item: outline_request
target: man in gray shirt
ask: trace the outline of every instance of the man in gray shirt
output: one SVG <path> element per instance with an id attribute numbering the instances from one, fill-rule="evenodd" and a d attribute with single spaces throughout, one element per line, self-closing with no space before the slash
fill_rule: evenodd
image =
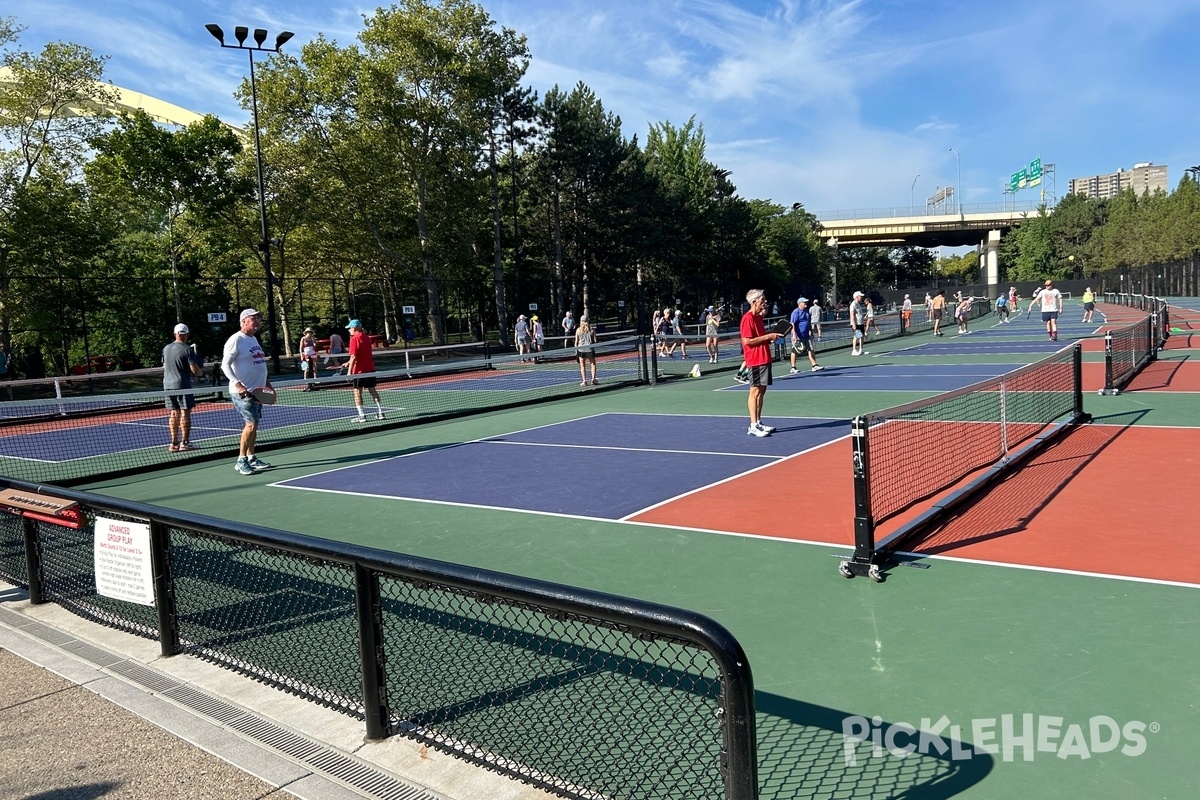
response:
<path id="1" fill-rule="evenodd" d="M 198 377 L 203 374 L 199 359 L 186 342 L 190 332 L 187 324 L 179 323 L 173 328 L 174 340 L 163 349 L 162 357 L 164 370 L 163 383 L 165 394 L 165 404 L 168 411 L 168 426 L 170 438 L 169 452 L 191 451 L 196 449 L 190 441 L 190 413 L 195 404 L 194 394 L 188 393 L 171 394 L 172 390 L 192 389 L 192 376 Z"/>

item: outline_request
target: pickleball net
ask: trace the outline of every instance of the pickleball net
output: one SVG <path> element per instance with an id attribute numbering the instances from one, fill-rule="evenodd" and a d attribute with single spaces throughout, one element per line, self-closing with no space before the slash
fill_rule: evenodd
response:
<path id="1" fill-rule="evenodd" d="M 597 384 L 583 386 L 574 348 L 525 355 L 509 354 L 421 362 L 396 356 L 376 359 L 376 371 L 366 376 L 375 378 L 381 411 L 367 390 L 363 392 L 363 419 L 358 416 L 350 381 L 343 373 L 322 372 L 317 379 L 276 382 L 277 404 L 264 408 L 257 436 L 259 448 L 367 434 L 382 429 L 573 397 L 605 387 L 645 384 L 646 362 L 642 337 L 625 337 L 596 344 Z M 100 476 L 149 470 L 200 459 L 236 456 L 244 422 L 228 397 L 226 383 L 183 391 L 153 391 L 53 397 L 0 403 L 0 471 L 11 477 L 38 482 L 76 483 Z M 168 394 L 190 401 L 190 450 L 171 450 L 166 398 Z"/>
<path id="2" fill-rule="evenodd" d="M 1082 347 L 1077 342 L 1038 362 L 991 379 L 933 397 L 856 417 L 852 424 L 852 437 L 855 502 L 855 552 L 840 568 L 845 576 L 864 574 L 882 581 L 880 568 L 891 562 L 900 546 L 946 518 L 956 508 L 1022 464 L 1073 426 L 1088 420 L 1082 405 Z M 890 522 L 898 526 L 879 539 L 880 528 Z"/>
<path id="3" fill-rule="evenodd" d="M 1121 328 L 1108 331 L 1105 335 L 1105 385 L 1100 395 L 1116 395 L 1132 380 L 1145 365 L 1157 359 L 1158 350 L 1164 345 L 1169 334 L 1169 305 L 1159 298 L 1141 297 L 1136 307 L 1150 311 L 1149 315 L 1136 322 Z"/>

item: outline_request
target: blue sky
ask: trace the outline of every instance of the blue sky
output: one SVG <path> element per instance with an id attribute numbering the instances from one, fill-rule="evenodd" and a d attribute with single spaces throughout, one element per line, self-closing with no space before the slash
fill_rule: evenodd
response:
<path id="1" fill-rule="evenodd" d="M 524 82 L 539 91 L 584 81 L 642 142 L 649 124 L 666 120 L 680 126 L 693 114 L 704 126 L 710 159 L 729 171 L 742 196 L 789 204 L 798 200 L 813 212 L 920 205 L 940 187 L 960 185 L 963 203 L 1002 203 L 1008 176 L 1036 157 L 1055 166 L 1056 180 L 1044 188 L 1064 196 L 1070 178 L 1115 171 L 1144 161 L 1168 165 L 1172 189 L 1188 166 L 1200 164 L 1200 5 L 1196 0 L 1006 0 L 1001 4 L 954 0 L 636 0 L 484 0 L 482 4 L 496 21 L 527 36 L 532 61 Z M 242 124 L 247 117 L 231 96 L 247 65 L 241 54 L 219 48 L 202 26 L 213 21 L 229 31 L 235 24 L 295 31 L 291 51 L 319 33 L 348 45 L 376 5 L 327 0 L 261 0 L 251 3 L 218 0 L 7 0 L 0 13 L 27 27 L 20 46 L 36 51 L 49 40 L 74 41 L 110 57 L 105 74 L 115 84 Z M 1035 203 L 1038 189 L 1025 189 L 1015 199 Z"/>

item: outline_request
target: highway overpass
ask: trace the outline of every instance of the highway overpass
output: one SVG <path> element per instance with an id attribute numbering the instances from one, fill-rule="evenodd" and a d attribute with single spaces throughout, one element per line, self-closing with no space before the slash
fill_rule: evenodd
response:
<path id="1" fill-rule="evenodd" d="M 1002 235 L 1038 213 L 1036 205 L 1022 207 L 1009 204 L 995 205 L 967 205 L 950 213 L 943 209 L 914 208 L 870 209 L 824 213 L 815 215 L 821 224 L 819 234 L 826 243 L 841 248 L 875 246 L 892 248 L 906 245 L 924 247 L 973 245 L 979 247 L 981 280 L 994 290 L 999 283 L 998 249 Z"/>

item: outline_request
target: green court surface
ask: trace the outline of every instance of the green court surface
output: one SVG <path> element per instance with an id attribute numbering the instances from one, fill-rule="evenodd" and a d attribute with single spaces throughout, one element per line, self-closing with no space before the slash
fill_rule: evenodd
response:
<path id="1" fill-rule="evenodd" d="M 928 569 L 898 569 L 882 584 L 841 578 L 833 554 L 849 548 L 801 542 L 816 520 L 854 517 L 850 499 L 815 494 L 803 479 L 786 485 L 764 479 L 744 498 L 745 515 L 764 515 L 791 539 L 724 534 L 694 527 L 670 527 L 429 502 L 291 490 L 267 485 L 282 480 L 604 412 L 729 416 L 728 425 L 745 429 L 745 392 L 716 390 L 733 384 L 729 373 L 611 392 L 491 414 L 260 453 L 276 466 L 262 475 L 242 477 L 224 460 L 90 484 L 87 490 L 347 542 L 496 570 L 678 606 L 714 617 L 740 640 L 751 659 L 757 695 L 761 798 L 789 798 L 1184 798 L 1200 793 L 1194 758 L 1200 747 L 1200 565 L 1196 585 L 1105 577 L 942 558 L 927 559 Z M 768 390 L 764 417 L 844 418 L 925 396 L 922 392 L 819 392 Z M 1116 397 L 1085 396 L 1085 408 L 1100 420 L 1137 414 L 1139 425 L 1195 426 L 1196 395 L 1131 391 Z M 532 460 L 525 469 L 494 474 L 498 487 L 540 482 L 552 491 L 579 492 L 611 478 L 592 469 L 583 449 L 573 469 L 549 473 Z M 1164 452 L 1162 502 L 1182 502 L 1197 472 L 1171 469 Z M 841 351 L 821 357 L 824 365 L 870 365 L 891 343 L 881 343 L 863 360 Z M 1122 497 L 1098 497 L 1076 517 L 1082 529 Z M 904 725 L 940 731 L 941 737 L 910 738 Z M 1127 548 L 1144 547 L 1142 530 L 1130 529 Z M 703 442 L 676 442 L 682 450 L 703 450 Z M 871 736 L 898 752 L 871 747 Z"/>

